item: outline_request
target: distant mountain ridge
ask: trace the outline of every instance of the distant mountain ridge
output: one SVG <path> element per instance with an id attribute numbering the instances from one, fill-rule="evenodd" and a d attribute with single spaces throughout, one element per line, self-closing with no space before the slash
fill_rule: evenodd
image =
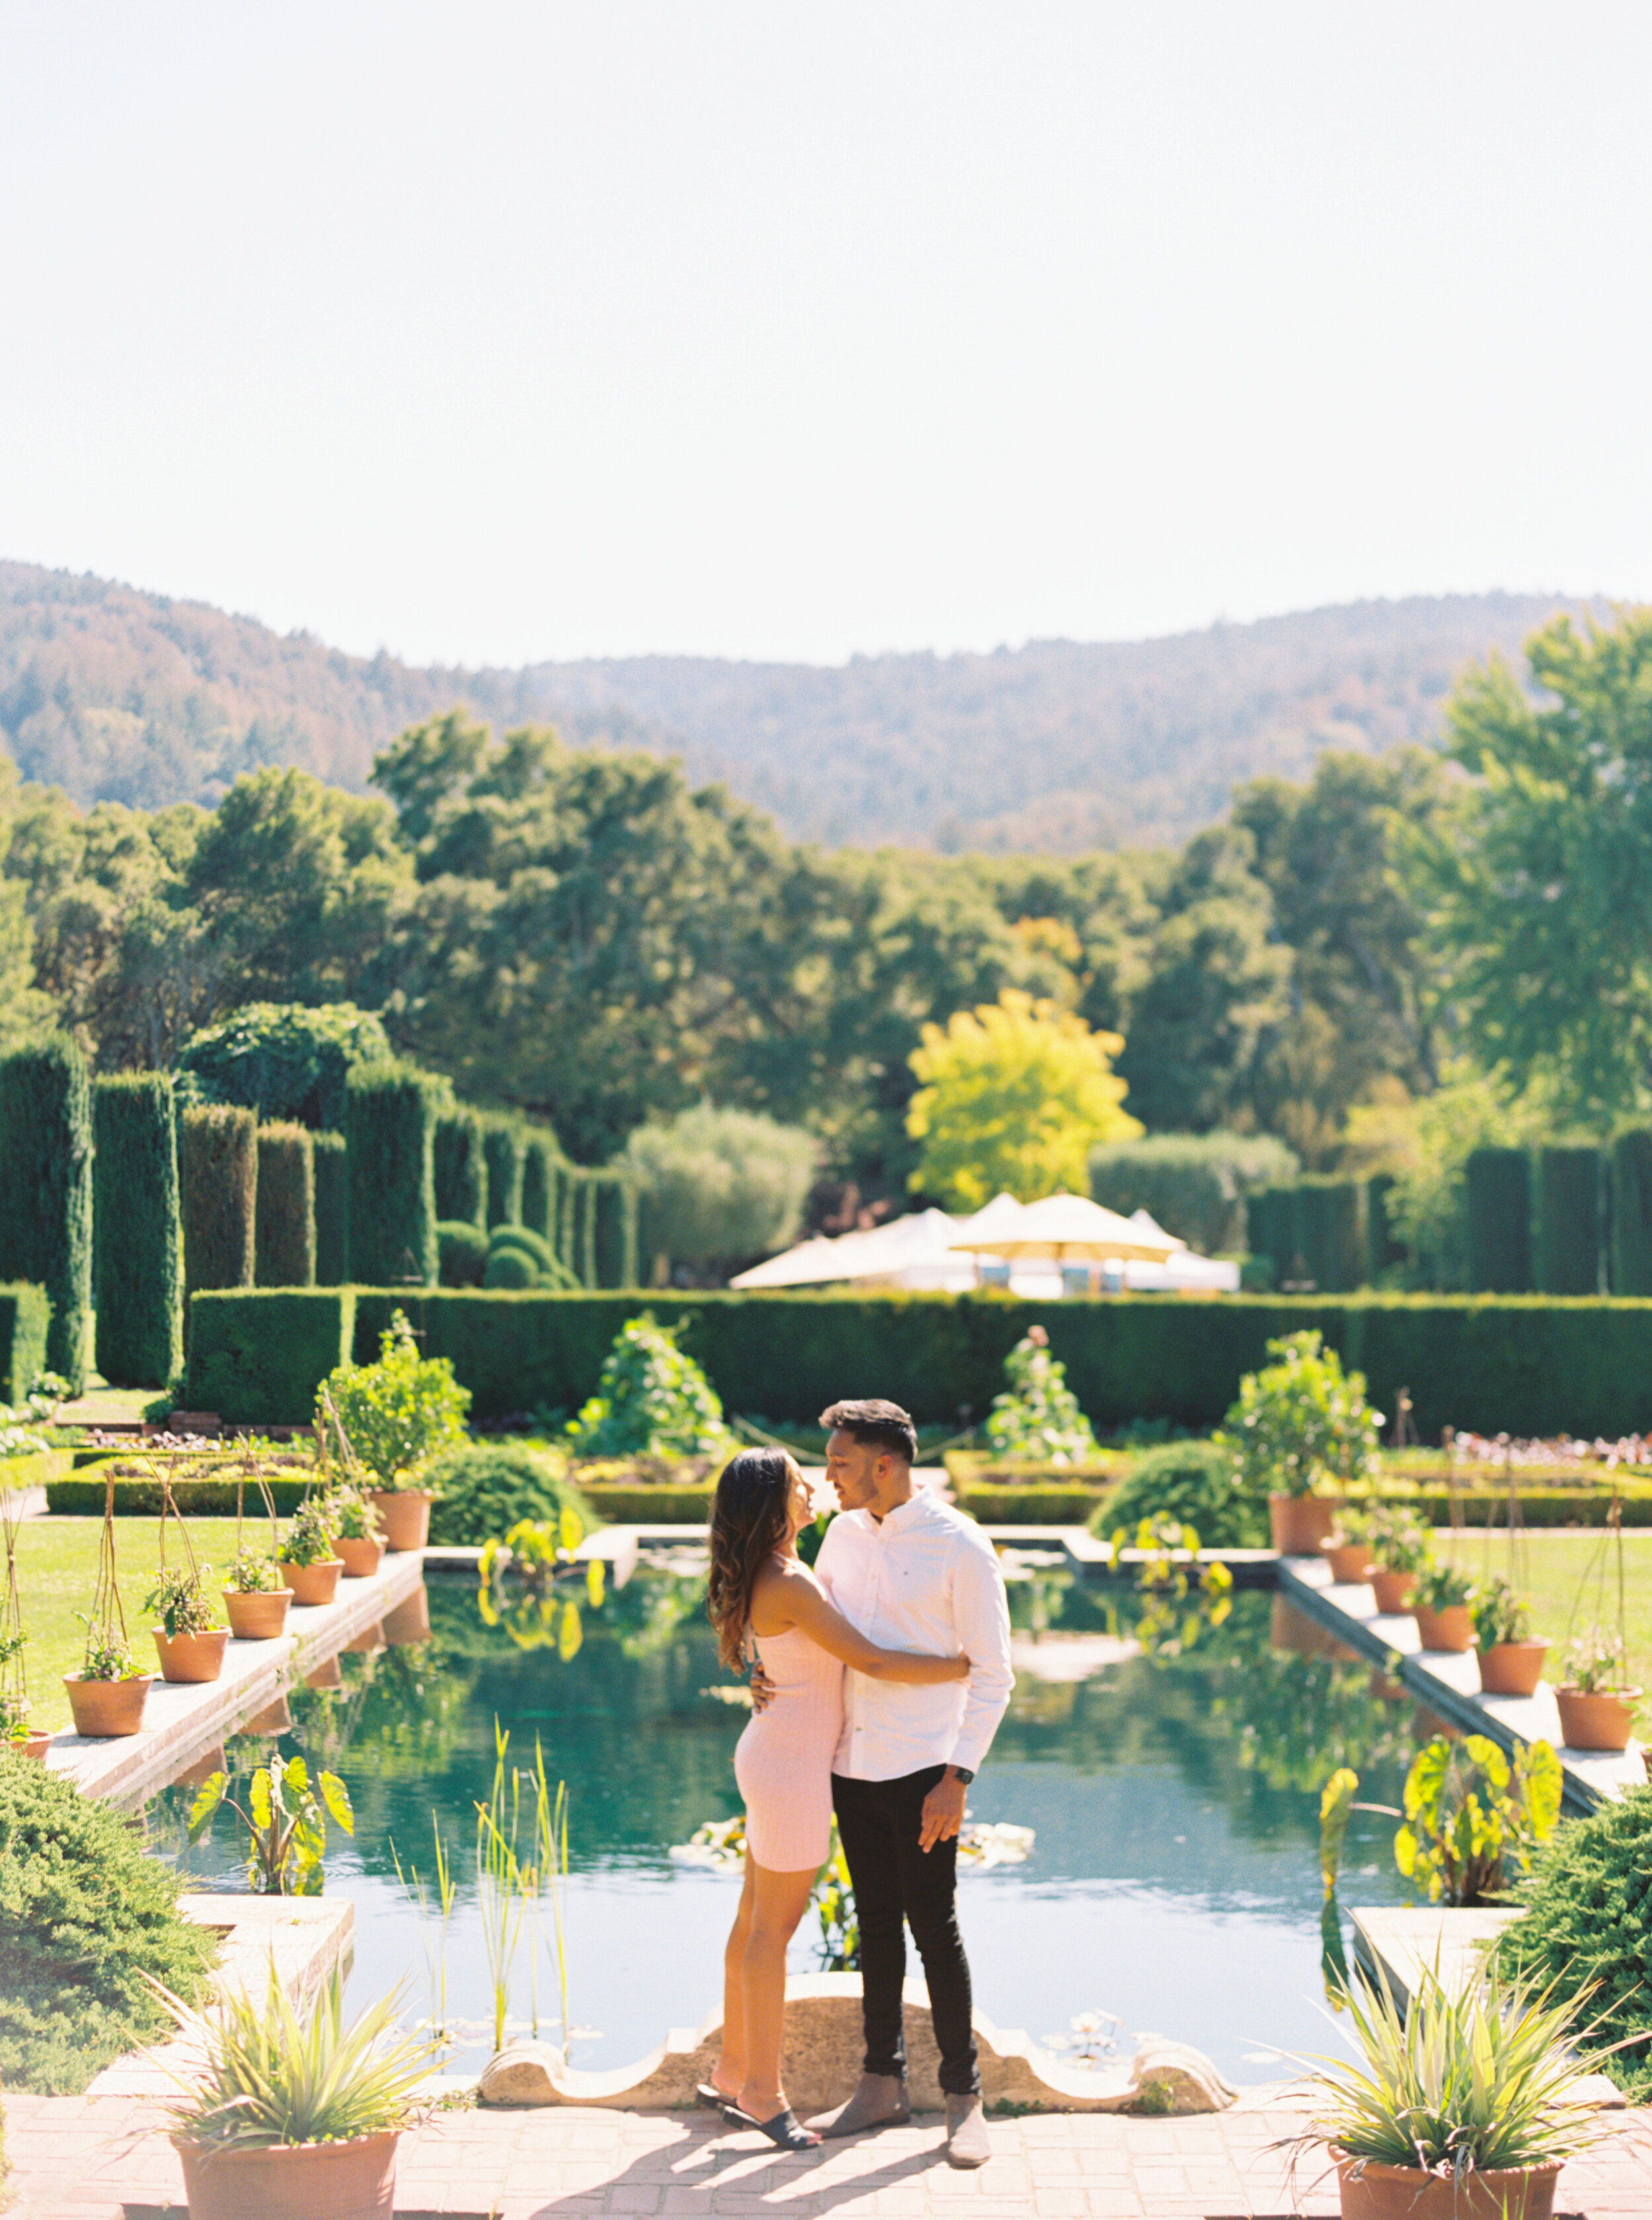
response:
<path id="1" fill-rule="evenodd" d="M 246 768 L 294 764 L 340 785 L 363 787 L 375 752 L 406 725 L 462 702 L 496 725 L 556 720 L 568 735 L 682 755 L 695 783 L 720 778 L 797 837 L 837 845 L 1057 851 L 1179 842 L 1221 815 L 1235 783 L 1267 772 L 1300 780 L 1327 746 L 1375 751 L 1436 732 L 1443 698 L 1462 664 L 1496 648 L 1515 656 L 1527 633 L 1570 600 L 1562 594 L 1461 596 L 1361 602 L 1131 644 L 1037 643 L 991 654 L 859 656 L 840 668 L 653 656 L 467 671 L 346 656 L 301 633 L 281 636 L 252 619 L 91 577 L 0 560 L 0 745 L 30 779 L 61 785 L 83 806 L 106 798 L 150 809 L 180 799 L 211 802 Z"/>

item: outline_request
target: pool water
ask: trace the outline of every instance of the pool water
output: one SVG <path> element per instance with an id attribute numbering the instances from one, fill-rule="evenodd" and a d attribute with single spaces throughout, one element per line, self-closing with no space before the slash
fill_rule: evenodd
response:
<path id="1" fill-rule="evenodd" d="M 1087 2015 L 1126 2053 L 1144 2031 L 1194 2044 L 1237 2082 L 1273 2079 L 1284 2052 L 1326 2049 L 1317 1793 L 1337 1764 L 1353 1764 L 1370 1799 L 1395 1804 L 1418 1729 L 1409 1700 L 1384 1700 L 1364 1663 L 1329 1654 L 1322 1633 L 1266 1592 L 1237 1594 L 1225 1624 L 1187 1629 L 1185 1607 L 1151 1656 L 1126 1648 L 1144 1606 L 1119 1582 L 1086 1583 L 1034 1559 L 1010 1583 L 1019 1685 L 988 1763 L 970 1793 L 971 1817 L 1032 1827 L 1037 1842 L 1026 1861 L 964 1877 L 960 1896 L 979 2012 L 999 2026 L 1078 2045 L 1072 2024 Z M 340 1687 L 291 1692 L 292 1726 L 275 1741 L 248 1733 L 229 1743 L 233 1770 L 297 1751 L 343 1775 L 355 1804 L 354 1839 L 332 1836 L 326 1885 L 357 1908 L 352 2004 L 405 1981 L 410 2020 L 433 2009 L 431 1958 L 446 1967 L 446 2017 L 461 2070 L 492 2049 L 492 1999 L 476 1875 L 477 1812 L 494 1778 L 496 1720 L 528 1765 L 539 1740 L 551 1780 L 568 1784 L 570 1867 L 564 1924 L 572 2058 L 583 2067 L 623 2066 L 715 2008 L 735 1880 L 672 1862 L 668 1852 L 703 1822 L 738 1812 L 731 1757 L 745 1715 L 708 1692 L 727 1685 L 691 1574 L 645 1571 L 580 1617 L 579 1643 L 521 1649 L 506 1628 L 484 1625 L 469 1581 L 432 1576 L 429 1641 L 340 1659 Z M 147 1808 L 153 1846 L 185 1863 L 196 1886 L 244 1886 L 233 1822 L 220 1813 L 209 1840 L 190 1850 L 184 1821 L 193 1791 L 177 1786 Z M 558 2041 L 560 2007 L 549 1916 L 541 1915 L 537 1945 L 519 1942 L 510 2024 Z M 1344 1865 L 1344 1902 L 1400 1902 L 1406 1890 L 1391 1861 L 1392 1821 L 1356 1814 Z M 397 1878 L 396 1860 L 433 1881 L 433 1825 L 441 1831 L 458 1886 L 444 1949 Z M 807 1927 L 793 1949 L 799 1971 L 820 1962 Z"/>

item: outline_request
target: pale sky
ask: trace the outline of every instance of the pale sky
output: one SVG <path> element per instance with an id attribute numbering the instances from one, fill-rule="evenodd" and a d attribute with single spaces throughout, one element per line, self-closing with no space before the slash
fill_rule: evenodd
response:
<path id="1" fill-rule="evenodd" d="M 473 664 L 659 651 L 836 661 L 854 652 L 1139 636 L 1367 596 L 1505 588 L 1651 598 L 1652 9 L 1638 4 L 1275 4 L 941 0 L 581 0 L 581 4 L 1 0 L 0 553 L 213 602 L 358 651 Z"/>

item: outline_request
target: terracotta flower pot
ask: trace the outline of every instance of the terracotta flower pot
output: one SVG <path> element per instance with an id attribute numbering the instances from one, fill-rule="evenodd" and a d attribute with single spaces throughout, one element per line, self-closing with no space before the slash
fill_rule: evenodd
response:
<path id="1" fill-rule="evenodd" d="M 415 1591 L 385 1614 L 382 1623 L 386 1641 L 390 1647 L 417 1646 L 429 1640 L 432 1633 L 428 1608 L 427 1590 L 422 1582 Z"/>
<path id="2" fill-rule="evenodd" d="M 1371 1566 L 1371 1554 L 1368 1545 L 1358 1542 L 1330 1546 L 1325 1552 L 1333 1581 L 1338 1584 L 1360 1584 L 1368 1580 Z"/>
<path id="3" fill-rule="evenodd" d="M 43 1762 L 53 1738 L 52 1730 L 37 1729 L 19 1738 L 7 1737 L 0 1741 L 0 1751 L 8 1751 L 16 1756 Z"/>
<path id="4" fill-rule="evenodd" d="M 274 1737 L 290 1730 L 293 1722 L 286 1696 L 284 1693 L 258 1712 L 249 1716 L 234 1732 L 239 1734 L 260 1737 Z"/>
<path id="5" fill-rule="evenodd" d="M 303 1567 L 283 1562 L 278 1567 L 286 1587 L 291 1590 L 295 1600 L 300 1606 L 327 1606 L 335 1601 L 338 1583 L 343 1569 L 342 1559 L 335 1557 Z"/>
<path id="6" fill-rule="evenodd" d="M 1410 1610 L 1412 1593 L 1417 1575 L 1410 1572 L 1400 1572 L 1377 1568 L 1372 1574 L 1371 1581 L 1378 1612 L 1383 1615 L 1402 1615 Z"/>
<path id="7" fill-rule="evenodd" d="M 377 1537 L 341 1537 L 334 1544 L 343 1563 L 345 1576 L 356 1579 L 369 1578 L 377 1573 L 384 1551 L 385 1544 Z"/>
<path id="8" fill-rule="evenodd" d="M 153 1677 L 144 1674 L 117 1681 L 84 1681 L 78 1673 L 63 1675 L 77 1734 L 90 1738 L 109 1738 L 135 1735 L 141 1730 L 146 1704 Z"/>
<path id="9" fill-rule="evenodd" d="M 1459 2184 L 1448 2176 L 1424 2175 L 1418 2169 L 1363 2163 L 1337 2154 L 1343 2220 L 1552 2220 L 1560 2164 L 1517 2170 L 1495 2170 L 1469 2174 Z"/>
<path id="10" fill-rule="evenodd" d="M 285 1585 L 277 1590 L 267 1592 L 240 1592 L 227 1589 L 222 1592 L 232 1634 L 236 1640 L 263 1640 L 278 1637 L 285 1631 L 288 1613 L 293 1600 L 293 1590 Z"/>
<path id="11" fill-rule="evenodd" d="M 1471 1606 L 1466 1603 L 1449 1606 L 1438 1610 L 1430 1610 L 1419 1605 L 1414 1610 L 1422 1649 L 1464 1654 L 1474 1647 L 1473 1617 Z"/>
<path id="12" fill-rule="evenodd" d="M 1482 1693 L 1525 1697 L 1534 1693 L 1539 1683 L 1549 1643 L 1538 1641 L 1499 1643 L 1479 1651 Z"/>
<path id="13" fill-rule="evenodd" d="M 1282 1556 L 1316 1556 L 1320 1554 L 1334 1527 L 1337 1506 L 1331 1500 L 1308 1495 L 1270 1494 L 1269 1500 L 1272 1546 Z"/>
<path id="14" fill-rule="evenodd" d="M 170 1684 L 198 1684 L 217 1680 L 221 1674 L 230 1630 L 227 1627 L 171 1637 L 159 1629 L 152 1630 L 159 1659 L 163 1681 Z"/>
<path id="15" fill-rule="evenodd" d="M 171 2138 L 181 2159 L 190 2220 L 391 2220 L 398 2131 L 391 2130 L 348 2142 L 228 2151 L 207 2149 L 180 2135 Z"/>
<path id="16" fill-rule="evenodd" d="M 1592 1693 L 1562 1687 L 1555 1691 L 1563 1745 L 1574 1749 L 1618 1752 L 1625 1749 L 1630 1737 L 1634 1705 L 1643 1692 L 1639 1687 Z"/>
<path id="17" fill-rule="evenodd" d="M 384 1531 L 385 1547 L 393 1553 L 423 1549 L 427 1543 L 431 1506 L 435 1498 L 433 1491 L 420 1489 L 374 1492 L 371 1497 Z"/>

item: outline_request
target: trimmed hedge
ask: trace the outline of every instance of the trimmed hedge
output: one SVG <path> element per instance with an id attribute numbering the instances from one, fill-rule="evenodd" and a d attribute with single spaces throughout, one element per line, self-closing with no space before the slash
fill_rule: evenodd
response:
<path id="1" fill-rule="evenodd" d="M 1069 1483 L 971 1484 L 955 1491 L 957 1508 L 982 1525 L 1085 1526 L 1112 1493 Z"/>
<path id="2" fill-rule="evenodd" d="M 562 1153 L 554 1138 L 530 1129 L 522 1142 L 522 1175 L 520 1221 L 522 1226 L 554 1244 L 559 1204 L 558 1175 Z"/>
<path id="3" fill-rule="evenodd" d="M 1483 1147 L 1471 1152 L 1466 1164 L 1466 1219 L 1469 1286 L 1476 1293 L 1518 1294 L 1532 1289 L 1530 1175 L 1529 1154 L 1521 1148 Z"/>
<path id="4" fill-rule="evenodd" d="M 486 1222 L 489 1230 L 500 1224 L 521 1224 L 524 1161 L 522 1134 L 516 1120 L 501 1113 L 482 1119 L 487 1185 Z"/>
<path id="5" fill-rule="evenodd" d="M 93 1091 L 95 1268 L 97 1286 L 96 1356 L 98 1371 L 115 1387 L 166 1387 L 180 1375 L 183 1360 L 183 1252 L 174 1092 L 171 1077 L 160 1073 L 122 1073 L 97 1079 Z"/>
<path id="6" fill-rule="evenodd" d="M 437 1215 L 439 1221 L 468 1224 L 483 1230 L 487 1225 L 488 1176 L 482 1120 L 475 1111 L 461 1107 L 438 1119 L 434 1140 L 433 1173 Z"/>
<path id="7" fill-rule="evenodd" d="M 407 1281 L 433 1287 L 438 1280 L 439 1257 L 433 1172 L 434 1129 L 446 1094 L 445 1084 L 408 1063 L 384 1061 L 355 1067 L 346 1085 L 346 1134 L 349 1175 L 350 1258 L 352 1280 L 378 1286 Z"/>
<path id="8" fill-rule="evenodd" d="M 258 1175 L 255 1213 L 255 1284 L 272 1288 L 310 1287 L 316 1282 L 316 1243 L 313 1140 L 309 1130 L 297 1123 L 278 1123 L 260 1126 L 258 1137 Z"/>
<path id="9" fill-rule="evenodd" d="M 230 1425 L 304 1425 L 313 1417 L 316 1388 L 337 1365 L 350 1359 L 356 1306 L 355 1290 L 346 1288 L 296 1290 L 206 1290 L 192 1294 L 187 1388 L 189 1408 L 216 1412 Z M 377 1355 L 376 1341 L 366 1362 Z"/>
<path id="10" fill-rule="evenodd" d="M 638 1525 L 673 1524 L 687 1527 L 708 1525 L 715 1490 L 714 1482 L 678 1485 L 669 1483 L 627 1486 L 621 1484 L 598 1483 L 583 1485 L 580 1493 L 595 1517 L 605 1524 Z"/>
<path id="11" fill-rule="evenodd" d="M 1535 1274 L 1537 1287 L 1546 1294 L 1586 1295 L 1599 1294 L 1605 1245 L 1605 1218 L 1606 1163 L 1597 1147 L 1546 1145 L 1538 1151 Z"/>
<path id="12" fill-rule="evenodd" d="M 1310 1275 L 1303 1253 L 1298 1207 L 1298 1190 L 1295 1186 L 1275 1185 L 1259 1189 L 1247 1201 L 1248 1244 L 1250 1256 L 1271 1262 L 1275 1286 Z"/>
<path id="13" fill-rule="evenodd" d="M 595 1510 L 570 1477 L 561 1460 L 511 1443 L 467 1444 L 445 1451 L 430 1464 L 423 1478 L 439 1497 L 432 1510 L 430 1537 L 434 1544 L 478 1545 L 504 1534 L 520 1518 L 545 1521 L 566 1508 L 574 1511 L 588 1531 L 595 1524 Z"/>
<path id="14" fill-rule="evenodd" d="M 1367 1280 L 1375 1283 L 1385 1270 L 1405 1263 L 1409 1251 L 1393 1223 L 1389 1199 L 1397 1182 L 1393 1174 L 1385 1172 L 1374 1175 L 1367 1181 Z"/>
<path id="15" fill-rule="evenodd" d="M 639 1205 L 636 1184 L 627 1174 L 605 1171 L 594 1175 L 593 1258 L 595 1284 L 602 1288 L 633 1288 L 639 1287 Z"/>
<path id="16" fill-rule="evenodd" d="M 107 1481 L 95 1466 L 80 1474 L 52 1479 L 47 1482 L 47 1509 L 53 1514 L 101 1517 L 104 1512 Z M 174 1480 L 171 1490 L 171 1501 L 179 1512 L 196 1517 L 234 1517 L 237 1506 L 237 1483 L 230 1479 Z M 114 1508 L 116 1517 L 158 1517 L 162 1508 L 163 1491 L 159 1481 L 129 1478 L 115 1481 Z M 278 1515 L 288 1518 L 297 1510 L 311 1484 L 304 1479 L 265 1476 Z M 261 1492 L 249 1479 L 245 1490 L 245 1512 L 253 1543 L 268 1539 Z"/>
<path id="17" fill-rule="evenodd" d="M 1613 1145 L 1611 1165 L 1611 1291 L 1622 1296 L 1652 1296 L 1652 1130 L 1642 1128 L 1619 1134 Z"/>
<path id="18" fill-rule="evenodd" d="M 59 1036 L 0 1060 L 0 1279 L 43 1286 L 52 1305 L 46 1352 L 47 1368 L 67 1379 L 77 1394 L 83 1388 L 90 1355 L 93 1141 L 90 1085 L 84 1057 L 67 1036 Z"/>
<path id="19" fill-rule="evenodd" d="M 340 1286 L 349 1279 L 348 1235 L 349 1182 L 346 1144 L 343 1133 L 323 1130 L 312 1135 L 312 1160 L 315 1234 L 315 1281 L 317 1285 Z"/>
<path id="20" fill-rule="evenodd" d="M 197 1290 L 252 1287 L 254 1275 L 258 1151 L 256 1115 L 248 1108 L 223 1105 L 187 1107 L 182 1114 L 179 1153 L 185 1288 L 190 1297 Z"/>
<path id="21" fill-rule="evenodd" d="M 489 1237 L 473 1222 L 441 1220 L 438 1223 L 439 1278 L 442 1287 L 458 1288 L 480 1286 L 489 1257 Z"/>
<path id="22" fill-rule="evenodd" d="M 15 1406 L 22 1404 L 47 1366 L 47 1351 L 51 1312 L 50 1300 L 39 1285 L 19 1283 L 0 1288 L 0 1400 Z"/>
<path id="23" fill-rule="evenodd" d="M 1365 1282 L 1368 1262 L 1367 1194 L 1363 1181 L 1308 1178 L 1297 1184 L 1297 1222 L 1308 1276 L 1319 1292 L 1351 1293 Z"/>

